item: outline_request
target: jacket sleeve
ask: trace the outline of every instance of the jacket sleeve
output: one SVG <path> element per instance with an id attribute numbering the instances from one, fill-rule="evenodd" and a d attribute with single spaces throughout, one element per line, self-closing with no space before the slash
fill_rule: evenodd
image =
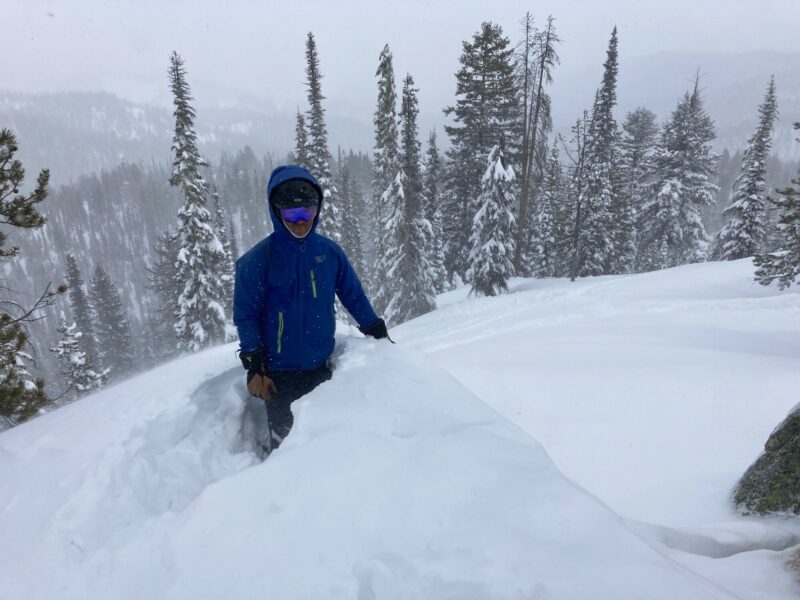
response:
<path id="1" fill-rule="evenodd" d="M 335 246 L 338 257 L 338 268 L 336 280 L 336 293 L 343 305 L 353 317 L 360 327 L 365 327 L 375 322 L 378 318 L 369 301 L 356 274 L 344 252 L 340 247 Z"/>
<path id="2" fill-rule="evenodd" d="M 261 336 L 261 323 L 265 302 L 265 295 L 263 287 L 261 274 L 257 272 L 257 261 L 247 260 L 247 255 L 237 259 L 234 289 L 233 312 L 233 320 L 240 337 L 240 352 L 249 352 L 264 346 Z"/>

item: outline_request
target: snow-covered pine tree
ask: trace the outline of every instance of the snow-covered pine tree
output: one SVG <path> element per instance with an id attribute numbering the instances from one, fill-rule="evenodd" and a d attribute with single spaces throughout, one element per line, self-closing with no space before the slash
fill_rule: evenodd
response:
<path id="1" fill-rule="evenodd" d="M 308 134 L 307 158 L 310 171 L 317 179 L 323 191 L 324 201 L 318 227 L 319 232 L 340 244 L 342 237 L 342 218 L 336 198 L 336 193 L 330 166 L 331 158 L 328 143 L 324 109 L 321 102 L 325 99 L 321 90 L 321 73 L 317 48 L 313 33 L 309 32 L 306 41 L 306 54 L 307 98 L 309 106 L 306 118 Z"/>
<path id="2" fill-rule="evenodd" d="M 514 275 L 513 259 L 514 253 L 514 219 L 512 210 L 516 201 L 513 192 L 515 175 L 513 169 L 507 163 L 499 146 L 495 146 L 488 155 L 488 165 L 482 179 L 482 190 L 478 200 L 479 208 L 473 219 L 470 241 L 471 249 L 469 256 L 469 273 L 468 278 L 471 283 L 472 292 L 479 295 L 492 296 L 507 290 L 507 280 Z"/>
<path id="3" fill-rule="evenodd" d="M 232 262 L 235 264 L 236 261 L 240 256 L 239 244 L 237 240 L 237 235 L 236 230 L 234 226 L 233 220 L 231 219 L 228 226 L 230 249 L 230 254 Z"/>
<path id="4" fill-rule="evenodd" d="M 588 111 L 584 110 L 583 114 L 571 128 L 572 134 L 571 142 L 573 146 L 572 154 L 567 150 L 567 155 L 571 160 L 563 209 L 560 213 L 559 223 L 564 226 L 565 234 L 562 239 L 563 246 L 558 253 L 564 262 L 558 265 L 557 271 L 561 274 L 568 275 L 573 282 L 577 277 L 579 256 L 578 251 L 584 219 L 585 209 L 582 203 L 583 199 L 583 187 L 585 180 L 584 174 L 588 135 L 590 127 L 590 119 Z"/>
<path id="5" fill-rule="evenodd" d="M 778 208 L 779 219 L 774 232 L 776 244 L 778 251 L 760 254 L 756 256 L 754 263 L 757 268 L 755 275 L 756 280 L 763 285 L 769 285 L 777 280 L 779 289 L 784 289 L 792 285 L 800 276 L 800 171 L 798 176 L 791 180 L 792 186 L 777 191 L 779 197 L 770 201 Z M 795 122 L 794 126 L 795 130 L 800 130 L 800 122 Z"/>
<path id="6" fill-rule="evenodd" d="M 156 364 L 162 360 L 174 357 L 177 349 L 177 337 L 173 326 L 180 290 L 177 268 L 175 258 L 178 254 L 180 240 L 175 231 L 163 231 L 159 237 L 153 250 L 155 260 L 153 264 L 147 268 L 149 284 L 148 288 L 155 293 L 157 301 L 154 309 L 148 320 L 149 326 L 149 334 L 145 344 L 148 356 Z"/>
<path id="7" fill-rule="evenodd" d="M 617 30 L 614 26 L 608 46 L 602 83 L 597 92 L 586 142 L 585 164 L 583 170 L 585 180 L 582 185 L 582 196 L 580 200 L 583 220 L 579 233 L 573 277 L 600 275 L 604 273 L 613 249 L 614 237 L 614 223 L 612 213 L 612 204 L 615 200 L 612 179 L 618 134 L 616 122 L 613 115 L 613 109 L 616 104 L 616 90 L 618 67 L 618 45 Z"/>
<path id="8" fill-rule="evenodd" d="M 563 191 L 563 176 L 557 142 L 554 142 L 547 163 L 544 182 L 535 207 L 532 226 L 531 261 L 529 271 L 536 277 L 551 277 L 556 275 L 559 259 L 558 255 L 559 245 L 558 217 Z"/>
<path id="9" fill-rule="evenodd" d="M 638 215 L 639 246 L 637 260 L 637 270 L 654 270 L 704 260 L 709 240 L 701 217 L 701 209 L 714 201 L 717 186 L 713 182 L 717 156 L 712 153 L 710 143 L 715 137 L 713 121 L 705 111 L 700 93 L 698 76 L 691 94 L 687 92 L 664 126 L 653 156 L 653 175 L 645 193 L 645 200 Z"/>
<path id="10" fill-rule="evenodd" d="M 611 185 L 611 198 L 610 211 L 612 222 L 612 247 L 606 263 L 605 273 L 628 273 L 634 270 L 636 254 L 636 213 L 628 189 L 620 143 L 616 143 L 612 154 Z"/>
<path id="11" fill-rule="evenodd" d="M 135 371 L 137 367 L 137 359 L 134 344 L 125 310 L 116 287 L 102 266 L 98 264 L 91 282 L 90 297 L 92 301 L 93 313 L 98 338 L 99 360 L 110 375 L 111 380 L 117 380 Z"/>
<path id="12" fill-rule="evenodd" d="M 426 241 L 432 237 L 431 225 L 427 219 L 421 170 L 421 154 L 417 123 L 418 103 L 413 78 L 408 74 L 404 80 L 400 114 L 401 128 L 401 194 L 392 214 L 388 240 L 389 248 L 387 253 L 390 259 L 387 285 L 391 293 L 385 315 L 390 326 L 398 324 L 434 310 L 436 305 L 430 266 L 426 254 Z"/>
<path id="13" fill-rule="evenodd" d="M 169 80 L 173 95 L 175 126 L 172 146 L 173 168 L 170 184 L 181 189 L 185 201 L 178 213 L 178 252 L 176 258 L 176 277 L 180 290 L 175 315 L 177 320 L 174 324 L 179 350 L 197 351 L 225 340 L 226 324 L 226 284 L 223 277 L 225 251 L 213 228 L 213 218 L 207 207 L 208 187 L 199 170 L 208 164 L 199 153 L 194 125 L 195 112 L 191 104 L 190 90 L 182 57 L 174 51 L 170 57 Z"/>
<path id="14" fill-rule="evenodd" d="M 756 255 L 765 251 L 767 214 L 766 209 L 766 179 L 767 161 L 771 148 L 774 125 L 778 112 L 774 77 L 772 77 L 763 100 L 758 109 L 759 121 L 757 128 L 748 141 L 744 154 L 740 173 L 734 184 L 733 203 L 722 212 L 729 220 L 718 235 L 714 257 L 724 260 L 735 260 Z"/>
<path id="15" fill-rule="evenodd" d="M 461 67 L 456 74 L 456 104 L 443 110 L 447 116 L 451 114 L 454 124 L 444 128 L 451 141 L 451 148 L 447 151 L 448 163 L 445 174 L 446 191 L 443 195 L 444 212 L 449 216 L 444 223 L 445 245 L 445 264 L 449 274 L 466 275 L 471 244 L 472 218 L 476 211 L 476 201 L 481 192 L 481 181 L 486 168 L 486 157 L 498 141 L 510 144 L 517 139 L 519 124 L 519 97 L 513 62 L 513 48 L 499 25 L 485 21 L 471 41 L 465 41 L 460 59 Z"/>
<path id="16" fill-rule="evenodd" d="M 440 202 L 441 198 L 440 188 L 441 168 L 441 160 L 437 146 L 435 130 L 432 130 L 429 136 L 427 149 L 425 154 L 423 180 L 423 196 L 425 200 L 426 216 L 431 225 L 432 237 L 427 243 L 426 253 L 431 270 L 430 275 L 435 293 L 444 292 L 447 286 L 447 274 L 444 264 L 443 241 L 443 228 Z"/>
<path id="17" fill-rule="evenodd" d="M 531 260 L 525 255 L 537 252 L 530 247 L 531 228 L 527 225 L 529 202 L 534 195 L 538 174 L 543 174 L 547 160 L 547 137 L 552 125 L 550 113 L 551 101 L 543 86 L 553 83 L 552 71 L 560 61 L 555 47 L 561 41 L 555 30 L 554 18 L 549 16 L 545 28 L 538 32 L 533 26 L 533 17 L 527 12 L 522 22 L 524 38 L 521 49 L 517 56 L 517 65 L 519 84 L 522 94 L 522 118 L 521 179 L 516 242 L 515 267 L 518 274 L 526 272 L 525 263 Z"/>
<path id="18" fill-rule="evenodd" d="M 341 246 L 360 279 L 365 275 L 365 267 L 362 247 L 360 225 L 355 206 L 354 189 L 355 183 L 348 166 L 340 161 L 340 167 L 337 180 L 337 202 L 339 203 L 342 216 L 343 233 L 341 242 Z"/>
<path id="19" fill-rule="evenodd" d="M 52 293 L 48 286 L 32 307 L 22 307 L 12 299 L 0 298 L 0 430 L 17 424 L 33 416 L 50 402 L 44 390 L 44 381 L 33 377 L 29 370 L 29 365 L 33 364 L 32 356 L 26 350 L 29 340 L 26 324 L 41 315 L 40 310 L 52 305 L 56 295 L 66 292 L 66 286 L 62 285 Z M 37 229 L 44 225 L 46 219 L 37 211 L 37 204 L 45 200 L 48 194 L 49 170 L 43 170 L 39 173 L 34 191 L 27 195 L 18 194 L 23 183 L 25 172 L 21 162 L 13 157 L 18 149 L 16 136 L 9 129 L 0 129 L 0 225 L 27 229 Z M 18 247 L 7 247 L 8 236 L 6 231 L 0 231 L 0 262 L 7 262 L 19 253 Z M 0 288 L 5 292 L 10 290 L 4 283 Z"/>
<path id="20" fill-rule="evenodd" d="M 231 239 L 226 226 L 226 217 L 225 212 L 221 205 L 221 198 L 215 186 L 212 191 L 212 196 L 214 201 L 215 213 L 214 225 L 216 233 L 222 245 L 225 254 L 221 268 L 221 278 L 225 284 L 226 296 L 226 314 L 232 315 L 233 305 L 234 273 L 234 264 L 235 260 L 232 253 L 232 248 Z"/>
<path id="21" fill-rule="evenodd" d="M 635 249 L 634 254 L 634 264 L 638 253 L 638 245 L 639 233 L 637 229 L 637 217 L 643 202 L 642 193 L 648 177 L 652 168 L 652 157 L 658 134 L 658 128 L 655 113 L 643 107 L 639 107 L 627 114 L 622 126 L 622 134 L 620 145 L 622 176 L 630 210 L 634 217 L 634 225 L 633 244 Z"/>
<path id="22" fill-rule="evenodd" d="M 66 276 L 69 289 L 69 298 L 73 318 L 77 326 L 77 330 L 81 332 L 80 341 L 81 348 L 86 354 L 94 359 L 98 359 L 98 347 L 96 329 L 83 278 L 74 255 L 70 253 L 66 253 Z"/>
<path id="23" fill-rule="evenodd" d="M 308 149 L 308 135 L 305 123 L 305 118 L 298 108 L 296 118 L 295 137 L 294 160 L 295 163 L 307 169 L 309 168 Z"/>
<path id="24" fill-rule="evenodd" d="M 80 347 L 81 332 L 77 331 L 77 326 L 75 322 L 69 323 L 62 310 L 60 317 L 60 322 L 57 331 L 63 336 L 59 343 L 50 349 L 59 359 L 63 381 L 67 390 L 73 393 L 74 397 L 80 397 L 106 386 L 108 370 L 100 372 L 94 370 L 91 357 L 86 354 Z"/>
<path id="25" fill-rule="evenodd" d="M 399 188 L 394 184 L 400 170 L 396 107 L 396 96 L 392 54 L 387 44 L 380 53 L 376 76 L 378 80 L 378 90 L 377 105 L 374 117 L 375 141 L 373 156 L 373 171 L 371 211 L 377 230 L 374 264 L 371 270 L 370 283 L 376 312 L 381 315 L 388 304 L 390 292 L 386 289 L 388 261 L 386 255 L 387 251 L 388 231 L 387 224 L 395 203 L 399 201 L 395 193 Z"/>

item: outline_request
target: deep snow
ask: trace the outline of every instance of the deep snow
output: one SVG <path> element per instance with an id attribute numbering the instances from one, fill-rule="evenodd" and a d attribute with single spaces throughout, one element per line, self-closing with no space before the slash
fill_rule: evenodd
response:
<path id="1" fill-rule="evenodd" d="M 0 599 L 111 598 L 115 599 L 460 598 L 790 598 L 799 591 L 784 564 L 800 532 L 793 520 L 741 518 L 727 504 L 731 485 L 756 456 L 770 431 L 795 402 L 800 376 L 800 294 L 751 285 L 751 266 L 742 261 L 690 266 L 652 274 L 584 280 L 519 280 L 500 298 L 468 299 L 464 289 L 440 297 L 442 309 L 392 330 L 398 345 L 356 338 L 342 330 L 333 379 L 294 405 L 297 425 L 283 446 L 262 464 L 252 451 L 252 429 L 259 426 L 258 403 L 244 401 L 243 376 L 231 344 L 175 361 L 0 435 Z"/>

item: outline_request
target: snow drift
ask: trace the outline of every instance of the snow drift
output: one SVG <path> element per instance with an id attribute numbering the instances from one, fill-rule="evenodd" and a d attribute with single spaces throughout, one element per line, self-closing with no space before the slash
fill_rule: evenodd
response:
<path id="1" fill-rule="evenodd" d="M 264 463 L 257 461 L 248 438 L 256 423 L 242 398 L 242 376 L 231 346 L 220 347 L 164 366 L 3 434 L 0 438 L 0 594 L 4 600 L 115 598 L 236 599 L 565 598 L 724 598 L 728 595 L 673 561 L 637 536 L 606 506 L 561 475 L 542 448 L 420 355 L 382 341 L 342 338 L 333 379 L 294 405 L 297 424 L 285 444 Z"/>

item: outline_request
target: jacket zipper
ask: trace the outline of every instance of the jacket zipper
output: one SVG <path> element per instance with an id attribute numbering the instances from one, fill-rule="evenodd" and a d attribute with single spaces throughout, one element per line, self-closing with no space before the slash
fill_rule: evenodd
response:
<path id="1" fill-rule="evenodd" d="M 313 269 L 310 272 L 311 279 L 312 293 L 314 298 L 317 298 L 317 291 L 315 277 L 315 273 Z"/>
<path id="2" fill-rule="evenodd" d="M 277 349 L 277 353 L 281 354 L 282 344 L 282 336 L 284 327 L 284 323 L 283 312 L 278 312 L 278 330 Z"/>

